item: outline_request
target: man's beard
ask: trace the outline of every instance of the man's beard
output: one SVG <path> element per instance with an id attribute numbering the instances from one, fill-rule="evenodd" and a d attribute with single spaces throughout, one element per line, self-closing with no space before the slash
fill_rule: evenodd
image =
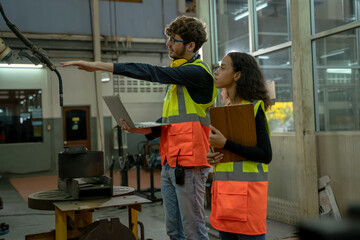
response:
<path id="1" fill-rule="evenodd" d="M 180 59 L 184 58 L 186 50 L 185 46 L 183 46 L 183 48 L 179 51 L 181 52 L 177 51 L 178 52 L 174 51 L 173 55 L 174 56 L 170 58 L 172 58 L 176 60 L 176 59 Z"/>

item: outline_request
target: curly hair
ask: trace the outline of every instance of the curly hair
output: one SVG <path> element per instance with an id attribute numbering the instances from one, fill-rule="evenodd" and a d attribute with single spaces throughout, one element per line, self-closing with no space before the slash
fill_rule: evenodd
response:
<path id="1" fill-rule="evenodd" d="M 208 39 L 207 40 L 206 24 L 198 19 L 198 18 L 186 16 L 180 16 L 182 17 L 178 17 L 174 20 L 165 28 L 164 32 L 166 36 L 170 37 L 174 35 L 175 34 L 179 34 L 183 40 L 189 43 L 190 42 L 195 42 L 195 45 L 194 52 L 197 52 Z"/>
<path id="2" fill-rule="evenodd" d="M 255 59 L 250 55 L 246 53 L 238 52 L 229 52 L 228 55 L 232 61 L 234 72 L 240 72 L 241 74 L 240 79 L 236 83 L 236 94 L 243 99 L 251 102 L 257 100 L 263 100 L 265 107 L 265 111 L 270 107 L 271 103 L 270 99 L 264 78 L 262 73 Z"/>

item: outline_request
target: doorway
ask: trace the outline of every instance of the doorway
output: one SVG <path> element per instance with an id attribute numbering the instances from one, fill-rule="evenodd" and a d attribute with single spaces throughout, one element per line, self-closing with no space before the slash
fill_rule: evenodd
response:
<path id="1" fill-rule="evenodd" d="M 91 150 L 90 137 L 90 113 L 89 106 L 74 106 L 70 107 L 63 107 L 63 126 L 64 146 L 68 147 L 75 146 L 85 146 L 89 150 Z"/>

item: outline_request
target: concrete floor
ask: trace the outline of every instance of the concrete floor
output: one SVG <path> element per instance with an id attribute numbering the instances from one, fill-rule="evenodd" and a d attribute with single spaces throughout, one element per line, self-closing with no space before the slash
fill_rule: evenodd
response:
<path id="1" fill-rule="evenodd" d="M 8 234 L 0 235 L 0 240 L 21 240 L 25 239 L 25 235 L 53 231 L 55 227 L 55 222 L 54 211 L 35 210 L 28 208 L 27 204 L 14 188 L 12 186 L 7 179 L 0 179 L 0 196 L 2 197 L 4 204 L 4 208 L 0 212 L 0 223 L 4 222 L 10 225 L 10 230 Z M 156 201 L 158 202 L 143 204 L 142 207 L 142 212 L 138 214 L 138 219 L 144 224 L 145 234 L 145 239 L 162 240 L 168 239 L 165 229 L 163 209 L 161 201 Z M 267 240 L 283 239 L 287 239 L 296 237 L 297 228 L 291 225 L 284 224 L 270 220 L 268 220 L 268 231 L 266 237 Z M 102 210 L 96 210 L 93 215 L 94 220 L 107 219 L 115 217 L 120 218 L 120 221 L 127 226 L 128 217 L 127 213 L 127 209 L 111 208 L 107 208 Z M 209 230 L 209 235 L 211 240 L 219 239 L 217 231 L 211 228 L 208 219 L 211 210 L 206 210 L 206 214 Z"/>

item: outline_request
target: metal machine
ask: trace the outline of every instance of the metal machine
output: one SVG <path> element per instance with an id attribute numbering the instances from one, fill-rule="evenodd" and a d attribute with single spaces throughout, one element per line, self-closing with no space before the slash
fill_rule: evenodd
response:
<path id="1" fill-rule="evenodd" d="M 110 167 L 110 177 L 105 176 L 104 159 L 104 153 L 101 151 L 87 151 L 84 146 L 76 146 L 74 147 L 64 148 L 64 151 L 58 154 L 58 189 L 44 191 L 32 194 L 28 196 L 28 206 L 31 208 L 41 210 L 53 210 L 54 208 L 53 202 L 67 201 L 71 201 L 94 197 L 107 197 L 131 194 L 135 192 L 134 188 L 123 186 L 113 186 L 113 163 Z"/>
<path id="2" fill-rule="evenodd" d="M 89 151 L 83 146 L 78 146 L 74 147 L 64 148 L 64 151 L 58 154 L 58 189 L 35 193 L 28 196 L 28 206 L 33 209 L 44 210 L 55 210 L 55 205 L 61 202 L 68 201 L 69 206 L 73 202 L 79 202 L 79 205 L 84 202 L 94 199 L 98 199 L 110 202 L 117 197 L 125 195 L 124 202 L 118 202 L 114 205 L 129 205 L 130 198 L 138 198 L 133 204 L 143 201 L 138 196 L 134 195 L 135 189 L 127 186 L 113 186 L 113 164 L 110 165 L 110 177 L 105 175 L 104 158 L 104 153 L 101 151 Z M 87 240 L 98 239 L 99 235 L 108 239 L 119 239 L 119 235 L 124 239 L 132 240 L 136 239 L 132 231 L 133 226 L 129 223 L 130 229 L 120 223 L 119 219 L 116 219 L 96 221 L 89 225 L 80 229 L 74 228 L 78 233 L 78 239 Z M 144 239 L 143 233 L 144 231 L 142 223 L 135 221 L 140 225 L 142 234 L 140 239 Z M 54 239 L 53 233 L 47 233 L 49 237 L 40 239 Z M 90 214 L 92 213 L 83 213 L 83 215 Z"/>
<path id="3" fill-rule="evenodd" d="M 104 165 L 104 155 L 102 151 L 86 151 L 86 147 L 80 146 L 82 147 L 75 147 L 65 148 L 65 150 L 58 155 L 58 188 L 67 193 L 77 200 L 85 197 L 113 196 L 113 183 L 112 174 L 111 172 L 110 177 L 105 176 Z M 112 172 L 112 166 L 111 165 L 110 170 Z"/>

